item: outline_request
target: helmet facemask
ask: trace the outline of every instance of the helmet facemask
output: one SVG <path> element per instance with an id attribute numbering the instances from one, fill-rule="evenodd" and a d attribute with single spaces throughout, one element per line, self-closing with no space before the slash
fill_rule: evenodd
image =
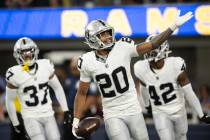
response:
<path id="1" fill-rule="evenodd" d="M 169 44 L 168 41 L 166 41 L 162 43 L 158 48 L 151 51 L 145 54 L 144 55 L 144 59 L 146 59 L 150 62 L 152 61 L 156 62 L 167 57 L 168 57 L 168 55 L 172 52 L 169 48 Z M 151 36 L 149 36 L 146 41 L 146 42 L 149 41 L 154 37 L 156 36 L 153 35 Z"/>
<path id="2" fill-rule="evenodd" d="M 23 38 L 19 39 L 15 45 L 14 50 L 13 56 L 14 56 L 18 64 L 23 65 L 25 65 L 32 66 L 38 58 L 38 56 L 39 50 L 37 46 L 31 39 L 27 38 Z"/>
<path id="3" fill-rule="evenodd" d="M 114 30 L 113 28 L 103 21 L 99 20 L 95 20 L 97 21 L 94 21 L 89 24 L 86 29 L 85 36 L 86 41 L 85 43 L 89 45 L 89 47 L 93 49 L 98 50 L 106 49 L 112 47 L 115 41 L 115 37 Z M 108 36 L 104 38 L 102 35 L 108 33 L 109 33 L 110 36 Z M 111 43 L 106 43 L 106 40 L 109 40 L 107 39 L 111 39 Z M 103 40 L 100 39 L 103 38 Z"/>

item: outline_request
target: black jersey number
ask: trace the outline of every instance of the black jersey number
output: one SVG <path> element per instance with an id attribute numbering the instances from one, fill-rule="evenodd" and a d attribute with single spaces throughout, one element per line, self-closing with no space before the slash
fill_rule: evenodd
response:
<path id="1" fill-rule="evenodd" d="M 23 90 L 24 93 L 30 93 L 28 92 L 32 93 L 30 95 L 31 100 L 29 101 L 25 101 L 26 105 L 29 106 L 37 106 L 39 103 L 39 99 L 37 95 L 38 91 L 37 93 L 37 89 L 36 86 L 32 85 L 31 86 L 25 87 Z M 49 90 L 48 90 L 49 88 L 47 83 L 42 83 L 44 84 L 39 84 L 39 90 L 44 90 L 45 93 L 43 98 L 41 102 L 42 105 L 47 103 L 47 95 Z"/>
<path id="2" fill-rule="evenodd" d="M 114 89 L 107 91 L 105 90 L 111 87 L 112 85 L 111 78 L 112 78 L 117 91 L 117 92 L 122 94 L 123 93 L 129 89 L 129 84 L 127 75 L 126 70 L 123 66 L 119 67 L 112 72 L 111 76 L 107 75 L 109 74 L 103 73 L 105 74 L 96 75 L 96 80 L 99 84 L 99 87 L 102 94 L 104 98 L 112 97 L 116 96 L 115 90 Z M 119 76 L 121 76 L 122 74 L 123 80 L 124 81 L 120 81 L 119 79 Z M 124 84 L 123 85 L 120 83 L 124 82 Z"/>
<path id="3" fill-rule="evenodd" d="M 176 94 L 169 95 L 174 91 L 174 88 L 172 83 L 171 83 L 164 83 L 166 84 L 161 84 L 159 88 L 160 88 L 161 91 L 165 90 L 164 91 L 161 95 L 164 103 L 165 104 L 166 104 L 177 98 Z M 149 91 L 150 97 L 154 100 L 154 104 L 157 105 L 162 105 L 162 101 L 161 103 L 160 98 L 157 94 L 156 90 L 154 86 L 149 86 Z"/>
<path id="4" fill-rule="evenodd" d="M 78 59 L 78 63 L 77 66 L 80 70 L 81 69 L 83 60 L 81 57 Z"/>
<path id="5" fill-rule="evenodd" d="M 7 80 L 9 81 L 9 79 L 15 74 L 10 71 L 8 71 L 8 73 L 6 77 Z"/>

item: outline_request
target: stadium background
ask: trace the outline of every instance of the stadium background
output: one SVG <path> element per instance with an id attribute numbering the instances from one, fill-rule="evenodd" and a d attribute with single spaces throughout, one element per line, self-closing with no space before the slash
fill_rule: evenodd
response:
<path id="1" fill-rule="evenodd" d="M 184 13 L 191 10 L 195 17 L 173 34 L 169 41 L 173 56 L 180 56 L 185 59 L 187 66 L 187 71 L 193 86 L 202 104 L 203 109 L 206 113 L 210 113 L 210 93 L 209 89 L 210 79 L 210 4 L 207 0 L 200 1 L 192 0 L 105 0 L 87 0 L 89 1 L 81 0 L 4 0 L 0 2 L 0 65 L 0 136 L 2 140 L 6 140 L 10 139 L 10 129 L 9 122 L 4 103 L 5 89 L 5 83 L 4 79 L 6 70 L 16 63 L 12 53 L 14 44 L 19 37 L 28 36 L 35 40 L 40 49 L 40 58 L 49 58 L 56 64 L 56 71 L 65 89 L 67 85 L 65 84 L 67 77 L 72 76 L 69 67 L 69 63 L 73 57 L 77 57 L 90 49 L 84 43 L 84 28 L 88 22 L 94 19 L 101 19 L 105 20 L 115 28 L 117 40 L 122 36 L 129 36 L 138 43 L 142 42 L 150 33 L 159 33 L 169 26 L 173 22 L 174 16 L 179 9 Z M 205 140 L 210 139 L 210 127 L 199 123 L 195 113 L 188 107 L 188 113 L 189 124 L 188 138 L 191 140 Z M 145 114 L 149 134 L 151 139 L 157 139 L 157 135 L 155 131 L 151 117 L 147 114 Z M 103 125 L 92 137 L 92 139 L 102 140 L 105 139 Z M 58 124 L 61 125 L 62 117 L 59 107 L 56 102 L 53 105 L 57 113 Z M 69 94 L 68 89 L 65 94 Z"/>

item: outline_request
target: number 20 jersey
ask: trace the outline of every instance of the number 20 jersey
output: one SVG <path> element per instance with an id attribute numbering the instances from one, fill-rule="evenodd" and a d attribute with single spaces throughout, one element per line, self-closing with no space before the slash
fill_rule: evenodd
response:
<path id="1" fill-rule="evenodd" d="M 31 118 L 42 117 L 51 116 L 55 113 L 52 109 L 51 101 L 49 93 L 49 89 L 48 84 L 49 78 L 54 72 L 54 66 L 49 60 L 45 59 L 40 59 L 36 61 L 36 72 L 34 75 L 22 70 L 22 66 L 18 65 L 12 67 L 8 69 L 6 75 L 8 84 L 9 83 L 10 83 L 16 87 L 18 87 L 18 98 L 20 102 L 21 106 L 21 113 L 24 119 L 25 118 Z M 8 78 L 8 75 L 12 75 L 10 76 Z"/>
<path id="2" fill-rule="evenodd" d="M 153 111 L 159 111 L 164 112 L 168 114 L 172 114 L 177 112 L 183 108 L 185 104 L 184 95 L 185 94 L 181 92 L 181 86 L 177 83 L 177 79 L 179 75 L 183 72 L 185 68 L 185 64 L 184 60 L 180 57 L 168 57 L 164 59 L 164 65 L 162 69 L 155 71 L 151 69 L 148 60 L 138 61 L 134 66 L 134 72 L 137 77 L 144 83 L 147 89 L 147 93 L 141 93 L 144 94 L 150 94 L 150 99 Z"/>
<path id="3" fill-rule="evenodd" d="M 98 87 L 101 94 L 104 117 L 104 120 L 113 117 L 117 117 L 141 113 L 141 109 L 139 103 L 137 99 L 137 95 L 135 87 L 130 70 L 130 66 L 131 58 L 139 55 L 138 54 L 136 48 L 133 41 L 128 38 L 123 38 L 114 44 L 112 49 L 109 53 L 107 58 L 105 62 L 100 62 L 98 57 L 95 53 L 95 50 L 82 55 L 78 62 L 78 66 L 80 70 L 80 80 L 84 82 L 90 82 L 92 78 L 96 83 Z"/>

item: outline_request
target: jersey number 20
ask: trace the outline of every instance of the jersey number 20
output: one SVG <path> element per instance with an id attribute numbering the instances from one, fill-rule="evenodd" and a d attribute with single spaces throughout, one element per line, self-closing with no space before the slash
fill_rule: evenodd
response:
<path id="1" fill-rule="evenodd" d="M 107 98 L 105 97 L 112 97 L 116 96 L 115 90 L 113 90 L 105 91 L 106 88 L 108 90 L 112 85 L 111 79 L 112 77 L 115 86 L 118 93 L 122 94 L 123 93 L 129 89 L 129 84 L 126 72 L 126 69 L 125 68 L 121 66 L 121 67 L 116 68 L 111 74 L 111 76 L 107 75 L 109 74 L 103 73 L 105 74 L 96 75 L 96 80 L 99 84 L 99 87 L 101 92 L 103 96 L 103 97 Z M 122 76 L 121 75 L 123 76 L 123 81 L 120 81 L 118 76 Z"/>

